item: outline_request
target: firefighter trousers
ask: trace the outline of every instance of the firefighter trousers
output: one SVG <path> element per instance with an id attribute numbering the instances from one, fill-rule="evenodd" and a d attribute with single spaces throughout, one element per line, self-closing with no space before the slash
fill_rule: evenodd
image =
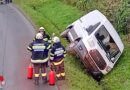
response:
<path id="1" fill-rule="evenodd" d="M 46 67 L 46 63 L 39 63 L 41 64 L 37 63 L 35 64 L 34 65 L 34 77 L 36 82 L 40 81 L 39 80 L 40 74 L 41 74 L 43 82 L 47 82 L 47 78 Z"/>
<path id="2" fill-rule="evenodd" d="M 64 65 L 64 61 L 62 60 L 58 62 L 53 62 L 55 68 L 56 76 L 58 80 L 65 79 L 65 74 Z"/>

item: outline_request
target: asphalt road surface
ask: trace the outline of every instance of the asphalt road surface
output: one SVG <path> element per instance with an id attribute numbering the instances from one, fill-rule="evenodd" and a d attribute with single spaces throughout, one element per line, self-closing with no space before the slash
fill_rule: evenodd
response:
<path id="1" fill-rule="evenodd" d="M 28 80 L 27 77 L 27 68 L 30 62 L 30 52 L 26 49 L 29 43 L 30 42 L 31 42 L 33 37 L 34 37 L 35 32 L 33 27 L 27 19 L 11 4 L 7 4 L 9 5 L 0 5 L 0 74 L 3 74 L 5 78 L 6 83 L 3 88 L 4 89 L 0 89 L 1 90 L 58 90 L 57 86 L 50 86 L 47 84 L 42 84 L 41 82 L 39 86 L 35 86 L 33 80 Z"/>

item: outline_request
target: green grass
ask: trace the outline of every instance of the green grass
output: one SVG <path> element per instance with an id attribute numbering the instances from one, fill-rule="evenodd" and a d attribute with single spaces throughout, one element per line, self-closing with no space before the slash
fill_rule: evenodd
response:
<path id="1" fill-rule="evenodd" d="M 92 79 L 92 77 L 86 74 L 83 68 L 83 66 L 80 62 L 79 60 L 72 56 L 68 55 L 67 56 L 65 59 L 66 80 L 66 82 L 67 86 L 68 84 L 68 89 L 66 90 L 130 90 L 130 55 L 129 50 L 130 52 L 130 46 L 128 42 L 126 40 L 126 36 L 122 36 L 125 46 L 125 48 L 124 52 L 122 56 L 118 61 L 114 68 L 109 74 L 104 77 L 100 83 L 100 85 L 98 85 L 98 83 Z M 29 16 L 30 16 L 32 20 L 33 20 L 37 27 L 42 26 L 44 26 L 46 30 L 46 32 L 50 34 L 51 35 L 54 31 L 58 36 L 63 30 L 64 32 L 65 27 L 70 24 L 77 19 L 83 15 L 84 13 L 83 11 L 79 10 L 75 7 L 73 7 L 64 3 L 65 2 L 60 2 L 63 0 L 38 0 L 40 1 L 34 0 L 14 0 L 16 4 L 20 6 L 25 12 Z M 65 46 L 66 44 L 66 43 L 62 38 L 62 44 L 63 42 Z M 88 7 L 89 11 L 91 7 Z M 91 6 L 93 5 L 88 5 Z M 105 13 L 107 13 L 106 11 Z"/>

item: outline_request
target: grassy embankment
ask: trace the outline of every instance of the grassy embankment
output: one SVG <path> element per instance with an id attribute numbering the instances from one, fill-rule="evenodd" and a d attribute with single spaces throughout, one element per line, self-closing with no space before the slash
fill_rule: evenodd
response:
<path id="1" fill-rule="evenodd" d="M 124 53 L 116 65 L 112 72 L 107 75 L 102 79 L 101 84 L 102 85 L 99 85 L 89 76 L 84 73 L 83 67 L 80 63 L 78 59 L 74 58 L 71 56 L 67 55 L 67 57 L 65 60 L 65 64 L 66 74 L 67 78 L 66 81 L 68 86 L 68 88 L 67 90 L 129 90 L 130 88 L 130 63 L 129 59 L 130 53 L 129 54 L 130 48 L 130 47 L 126 41 L 126 38 L 123 38 L 125 45 L 126 48 L 125 49 Z M 52 35 L 50 34 L 54 32 L 58 35 L 64 30 L 67 25 L 71 23 L 84 14 L 82 11 L 77 9 L 77 8 L 67 5 L 59 0 L 38 0 L 40 1 L 34 0 L 15 0 L 15 1 L 32 19 L 35 23 L 37 27 L 42 26 L 44 26 L 49 34 Z M 63 39 L 62 42 L 63 43 L 66 45 L 66 43 Z M 87 12 L 91 10 L 92 8 L 90 9 L 88 8 Z M 91 5 L 87 4 L 92 7 L 93 6 L 90 2 L 90 4 Z M 103 6 L 102 5 L 100 2 L 99 5 Z M 102 1 L 104 0 L 100 0 Z M 106 11 L 105 13 L 107 13 Z M 96 2 L 95 3 L 96 5 Z"/>

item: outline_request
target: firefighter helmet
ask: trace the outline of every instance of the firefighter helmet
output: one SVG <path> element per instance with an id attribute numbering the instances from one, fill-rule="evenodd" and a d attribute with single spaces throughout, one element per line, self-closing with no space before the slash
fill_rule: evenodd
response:
<path id="1" fill-rule="evenodd" d="M 44 27 L 40 27 L 39 30 L 45 30 Z"/>
<path id="2" fill-rule="evenodd" d="M 43 39 L 43 35 L 41 33 L 37 33 L 35 37 L 37 39 Z"/>
<path id="3" fill-rule="evenodd" d="M 60 38 L 56 36 L 55 37 L 54 36 L 52 40 L 55 44 L 56 43 L 60 42 Z"/>

